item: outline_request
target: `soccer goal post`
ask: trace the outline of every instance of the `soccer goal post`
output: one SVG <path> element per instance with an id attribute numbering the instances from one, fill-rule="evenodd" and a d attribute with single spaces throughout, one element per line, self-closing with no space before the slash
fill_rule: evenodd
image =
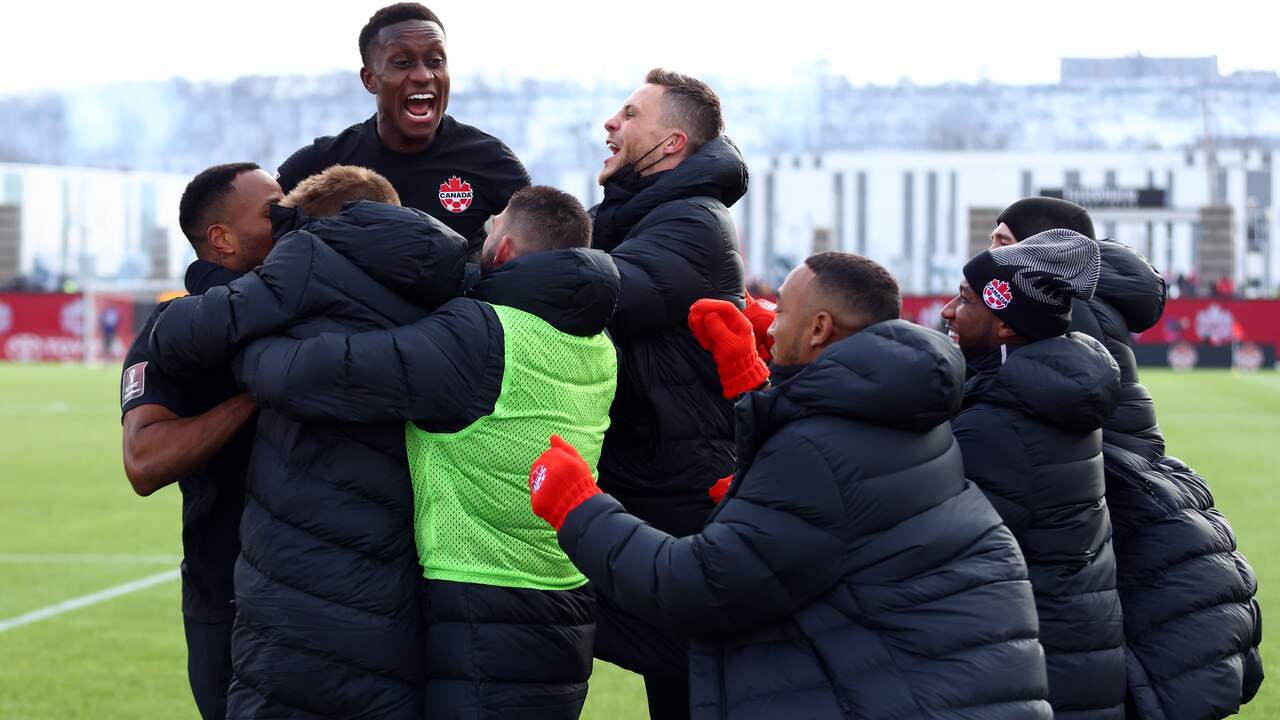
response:
<path id="1" fill-rule="evenodd" d="M 135 280 L 95 281 L 83 285 L 81 321 L 83 344 L 83 363 L 88 364 L 113 363 L 122 361 L 133 339 L 155 307 L 163 301 L 186 294 L 181 279 L 139 279 Z"/>

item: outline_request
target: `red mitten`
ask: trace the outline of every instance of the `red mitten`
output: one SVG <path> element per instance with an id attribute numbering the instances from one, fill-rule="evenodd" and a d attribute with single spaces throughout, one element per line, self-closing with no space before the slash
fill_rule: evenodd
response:
<path id="1" fill-rule="evenodd" d="M 771 361 L 771 352 L 774 342 L 768 331 L 775 319 L 777 305 L 771 301 L 754 299 L 748 292 L 746 298 L 746 305 L 742 313 L 751 323 L 756 342 L 757 352 L 761 359 L 767 363 Z"/>
<path id="2" fill-rule="evenodd" d="M 769 370 L 757 354 L 756 342 L 750 321 L 731 303 L 721 300 L 703 299 L 694 303 L 690 309 L 689 320 L 690 329 L 702 347 L 710 352 L 719 372 L 724 397 L 731 399 L 742 393 L 755 389 L 769 378 Z"/>
<path id="3" fill-rule="evenodd" d="M 708 494 L 713 501 L 717 504 L 721 502 L 726 494 L 733 479 L 733 474 L 720 479 L 708 490 Z"/>
<path id="4" fill-rule="evenodd" d="M 537 458 L 531 467 L 529 484 L 533 512 L 546 521 L 558 532 L 570 512 L 584 501 L 601 492 L 594 481 L 590 468 L 573 446 L 557 435 L 551 435 L 550 447 Z"/>

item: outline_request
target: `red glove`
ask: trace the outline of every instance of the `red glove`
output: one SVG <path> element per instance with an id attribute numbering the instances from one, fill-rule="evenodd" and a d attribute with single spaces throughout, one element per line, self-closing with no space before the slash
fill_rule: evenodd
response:
<path id="1" fill-rule="evenodd" d="M 726 494 L 733 479 L 732 474 L 719 480 L 708 490 L 708 494 L 713 501 L 718 504 L 721 502 Z"/>
<path id="2" fill-rule="evenodd" d="M 776 304 L 768 300 L 759 300 L 746 293 L 746 305 L 742 313 L 751 322 L 756 342 L 757 352 L 761 359 L 767 363 L 772 360 L 771 351 L 775 340 L 767 333 L 776 316 Z"/>
<path id="3" fill-rule="evenodd" d="M 757 354 L 756 343 L 751 323 L 733 304 L 723 300 L 703 299 L 694 303 L 690 309 L 689 318 L 690 329 L 702 347 L 711 353 L 719 373 L 724 397 L 731 399 L 742 393 L 755 389 L 769 378 L 769 370 Z"/>
<path id="4" fill-rule="evenodd" d="M 546 521 L 558 532 L 570 512 L 584 501 L 601 492 L 594 481 L 590 468 L 573 446 L 557 435 L 551 435 L 550 447 L 537 458 L 531 467 L 529 484 L 533 512 Z"/>

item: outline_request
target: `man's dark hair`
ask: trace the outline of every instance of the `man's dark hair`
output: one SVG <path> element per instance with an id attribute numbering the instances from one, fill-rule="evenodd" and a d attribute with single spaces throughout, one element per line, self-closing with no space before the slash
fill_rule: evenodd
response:
<path id="1" fill-rule="evenodd" d="M 583 206 L 574 196 L 553 187 L 542 185 L 534 185 L 516 192 L 511 198 L 505 211 L 508 225 L 527 251 L 533 251 L 589 247 L 591 238 L 591 222 Z"/>
<path id="2" fill-rule="evenodd" d="M 444 31 L 443 24 L 432 10 L 418 3 L 408 2 L 401 2 L 384 7 L 376 11 L 361 30 L 359 36 L 359 48 L 362 61 L 367 68 L 369 64 L 369 49 L 380 30 L 391 25 L 410 20 L 420 20 L 435 23 Z"/>
<path id="3" fill-rule="evenodd" d="M 849 329 L 854 332 L 883 321 L 900 318 L 901 312 L 901 296 L 897 282 L 884 267 L 867 258 L 850 253 L 832 251 L 812 255 L 804 261 L 814 273 L 820 296 L 833 302 L 837 307 L 840 315 L 857 326 Z"/>
<path id="4" fill-rule="evenodd" d="M 209 226 L 215 224 L 223 211 L 226 198 L 231 193 L 233 181 L 242 173 L 261 169 L 257 164 L 250 162 L 238 162 L 213 166 L 197 174 L 188 184 L 181 197 L 179 207 L 179 226 L 193 247 L 199 252 L 206 242 L 206 233 Z"/>
<path id="5" fill-rule="evenodd" d="M 644 82 L 664 87 L 664 114 L 669 124 L 682 130 L 687 134 L 691 152 L 723 133 L 724 126 L 719 96 L 707 84 L 690 76 L 655 67 L 647 75 Z"/>

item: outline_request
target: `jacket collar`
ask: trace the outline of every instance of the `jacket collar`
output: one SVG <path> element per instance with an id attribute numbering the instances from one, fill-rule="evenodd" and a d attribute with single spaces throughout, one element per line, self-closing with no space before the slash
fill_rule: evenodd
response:
<path id="1" fill-rule="evenodd" d="M 641 178 L 634 177 L 634 173 L 627 173 L 605 184 L 605 199 L 597 208 L 592 247 L 608 251 L 620 244 L 640 221 L 657 207 L 671 201 L 696 197 L 710 197 L 730 207 L 747 191 L 748 172 L 740 151 L 727 136 L 719 136 L 706 143 L 673 169 Z"/>
<path id="2" fill-rule="evenodd" d="M 538 252 L 514 259 L 483 275 L 471 292 L 472 298 L 493 304 L 513 307 L 539 317 L 560 331 L 572 335 L 587 337 L 603 332 L 614 310 L 619 292 L 619 274 L 611 258 L 605 252 L 584 248 Z"/>
<path id="3" fill-rule="evenodd" d="M 202 295 L 211 288 L 219 286 L 224 286 L 242 275 L 239 273 L 209 261 L 198 259 L 187 268 L 184 281 L 187 292 L 192 295 Z"/>

